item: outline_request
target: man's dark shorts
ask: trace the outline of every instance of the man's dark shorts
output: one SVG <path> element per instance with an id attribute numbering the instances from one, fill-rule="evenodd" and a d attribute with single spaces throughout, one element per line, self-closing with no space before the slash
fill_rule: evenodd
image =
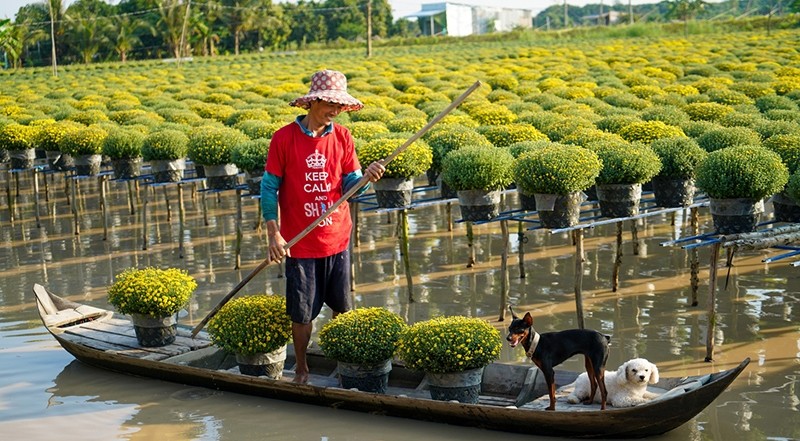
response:
<path id="1" fill-rule="evenodd" d="M 327 304 L 334 312 L 345 312 L 352 309 L 352 299 L 350 293 L 350 260 L 349 249 L 328 257 L 303 259 L 287 257 L 286 263 L 287 291 L 286 295 L 287 305 L 287 312 L 294 323 L 309 323 L 318 316 L 322 308 L 323 304 Z"/>

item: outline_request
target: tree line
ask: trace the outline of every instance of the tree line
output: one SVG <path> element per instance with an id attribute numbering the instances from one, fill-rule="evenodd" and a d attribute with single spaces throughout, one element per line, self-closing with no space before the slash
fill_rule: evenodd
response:
<path id="1" fill-rule="evenodd" d="M 102 0 L 77 0 L 66 7 L 64 0 L 45 0 L 21 7 L 12 21 L 6 23 L 0 36 L 0 47 L 4 53 L 7 67 L 38 66 L 51 64 L 51 33 L 54 38 L 58 64 L 87 63 L 102 61 L 125 61 L 130 59 L 175 58 L 197 55 L 208 56 L 246 52 L 301 49 L 312 43 L 331 43 L 341 40 L 352 41 L 367 38 L 367 11 L 369 3 L 373 39 L 414 35 L 417 23 L 402 19 L 394 22 L 388 0 L 345 0 L 299 1 L 295 3 L 274 3 L 270 0 L 122 0 L 113 6 Z"/>
<path id="2" fill-rule="evenodd" d="M 77 0 L 66 7 L 64 0 L 38 0 L 20 8 L 13 20 L 0 20 L 0 48 L 6 68 L 51 65 L 54 53 L 58 64 L 85 63 L 139 59 L 180 58 L 190 56 L 209 56 L 259 51 L 285 51 L 305 48 L 311 45 L 338 46 L 367 39 L 367 27 L 371 26 L 371 39 L 402 39 L 421 35 L 418 22 L 401 18 L 394 21 L 388 0 L 299 0 L 295 3 L 275 3 L 271 0 L 122 0 L 113 5 L 103 0 Z M 601 16 L 611 10 L 622 13 L 621 23 L 679 20 L 685 23 L 694 18 L 716 19 L 720 17 L 735 18 L 741 16 L 782 14 L 800 11 L 800 0 L 727 0 L 717 3 L 708 3 L 702 0 L 667 0 L 651 4 L 633 6 L 623 0 L 604 6 L 602 2 L 578 7 L 568 5 L 568 1 L 548 7 L 534 18 L 533 28 L 566 28 L 578 25 L 597 25 L 585 19 L 589 15 Z M 433 18 L 444 28 L 444 13 Z"/>

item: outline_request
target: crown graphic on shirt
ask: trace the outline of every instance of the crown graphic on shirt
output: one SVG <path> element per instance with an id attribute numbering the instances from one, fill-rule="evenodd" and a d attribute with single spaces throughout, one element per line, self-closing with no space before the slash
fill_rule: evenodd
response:
<path id="1" fill-rule="evenodd" d="M 320 153 L 316 149 L 315 152 L 307 157 L 306 160 L 307 166 L 312 169 L 323 169 L 327 161 L 326 157 Z"/>

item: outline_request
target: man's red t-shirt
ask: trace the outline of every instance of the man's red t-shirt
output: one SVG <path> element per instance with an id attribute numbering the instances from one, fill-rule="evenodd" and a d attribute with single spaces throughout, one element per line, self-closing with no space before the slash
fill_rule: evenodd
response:
<path id="1" fill-rule="evenodd" d="M 289 241 L 302 231 L 339 199 L 343 193 L 343 179 L 345 175 L 361 168 L 356 156 L 353 139 L 347 128 L 334 123 L 332 134 L 317 138 L 306 135 L 296 123 L 291 123 L 275 132 L 271 141 L 266 166 L 266 171 L 281 178 L 278 198 L 280 213 L 280 231 L 285 240 Z M 313 258 L 326 257 L 343 251 L 348 247 L 352 225 L 348 205 L 345 201 L 327 218 L 290 249 L 291 256 L 297 258 Z"/>

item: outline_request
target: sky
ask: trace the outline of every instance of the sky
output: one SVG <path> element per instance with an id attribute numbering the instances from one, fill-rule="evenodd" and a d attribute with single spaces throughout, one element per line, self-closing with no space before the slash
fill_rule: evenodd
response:
<path id="1" fill-rule="evenodd" d="M 454 0 L 450 3 L 455 3 L 488 6 L 501 6 L 511 8 L 531 9 L 538 12 L 554 4 L 563 4 L 563 0 Z M 425 1 L 415 0 L 388 0 L 393 10 L 392 14 L 394 18 L 400 18 L 407 15 L 421 10 L 421 5 L 431 3 L 439 3 L 445 0 L 429 0 Z M 21 6 L 32 3 L 40 2 L 42 0 L 0 0 L 0 18 L 13 18 Z M 600 3 L 600 0 L 567 0 L 568 5 L 580 6 L 589 3 Z M 633 4 L 656 3 L 660 0 L 631 0 Z M 617 1 L 627 5 L 627 0 L 602 0 L 606 4 L 612 4 Z M 65 0 L 65 4 L 69 4 L 73 0 Z M 109 1 L 109 3 L 114 3 L 117 1 Z"/>

